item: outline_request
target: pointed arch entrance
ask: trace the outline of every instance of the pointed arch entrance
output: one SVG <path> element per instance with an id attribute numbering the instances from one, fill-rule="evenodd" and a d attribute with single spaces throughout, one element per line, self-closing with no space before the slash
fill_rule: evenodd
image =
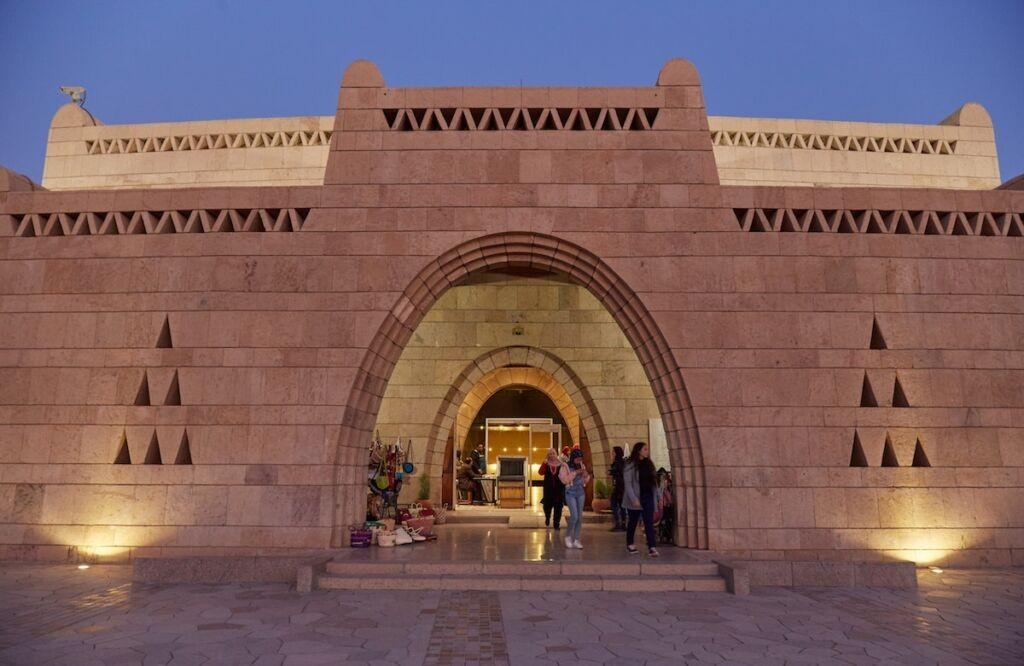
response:
<path id="1" fill-rule="evenodd" d="M 707 548 L 707 515 L 704 465 L 697 424 L 679 367 L 672 351 L 654 319 L 635 292 L 600 257 L 578 245 L 549 235 L 536 233 L 508 232 L 475 238 L 445 252 L 426 265 L 403 292 L 379 328 L 358 369 L 344 412 L 338 443 L 338 492 L 335 504 L 334 544 L 341 545 L 344 526 L 362 519 L 366 449 L 388 381 L 402 351 L 425 314 L 443 293 L 475 273 L 513 268 L 559 274 L 590 291 L 614 318 L 635 352 L 650 383 L 665 429 L 670 458 L 675 473 L 679 532 L 676 543 L 690 547 Z"/>

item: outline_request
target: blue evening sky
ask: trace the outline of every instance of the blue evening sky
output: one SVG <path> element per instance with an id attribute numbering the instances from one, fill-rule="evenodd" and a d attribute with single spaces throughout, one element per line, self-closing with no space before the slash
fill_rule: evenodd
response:
<path id="1" fill-rule="evenodd" d="M 983 104 L 993 117 L 1003 181 L 1024 171 L 1024 0 L 921 1 L 637 2 L 629 0 L 582 2 L 333 2 L 137 1 L 133 2 L 0 0 L 0 164 L 40 180 L 50 116 L 66 99 L 56 92 L 60 84 L 87 86 L 89 111 L 106 123 L 333 114 L 340 77 L 346 64 L 361 57 L 376 61 L 389 85 L 649 85 L 667 59 L 681 55 L 693 61 L 702 75 L 709 114 L 920 123 L 936 123 L 968 99 Z"/>

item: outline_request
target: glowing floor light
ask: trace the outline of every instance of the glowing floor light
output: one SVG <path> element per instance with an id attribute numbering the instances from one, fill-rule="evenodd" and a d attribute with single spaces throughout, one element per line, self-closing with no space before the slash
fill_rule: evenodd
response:
<path id="1" fill-rule="evenodd" d="M 86 570 L 90 568 L 90 565 L 86 564 L 80 564 L 77 566 L 78 570 Z"/>

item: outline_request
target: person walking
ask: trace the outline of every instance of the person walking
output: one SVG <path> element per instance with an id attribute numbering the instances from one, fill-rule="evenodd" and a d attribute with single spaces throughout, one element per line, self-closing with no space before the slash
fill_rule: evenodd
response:
<path id="1" fill-rule="evenodd" d="M 545 526 L 551 526 L 553 516 L 553 526 L 555 530 L 559 530 L 565 498 L 565 486 L 559 478 L 559 472 L 564 463 L 560 458 L 557 450 L 553 448 L 548 450 L 546 459 L 541 465 L 541 474 L 543 478 L 543 492 L 541 502 L 544 510 L 545 520 Z"/>
<path id="2" fill-rule="evenodd" d="M 570 454 L 568 463 L 559 468 L 559 478 L 565 486 L 565 501 L 569 510 L 568 527 L 565 542 L 567 548 L 583 549 L 580 538 L 583 518 L 583 510 L 585 499 L 585 486 L 590 477 L 583 462 L 583 452 L 579 449 L 573 449 Z"/>
<path id="3" fill-rule="evenodd" d="M 649 557 L 658 557 L 654 524 L 654 517 L 658 485 L 654 464 L 650 459 L 649 446 L 643 442 L 637 442 L 633 445 L 630 457 L 625 465 L 623 474 L 624 484 L 624 500 L 628 513 L 626 536 L 627 550 L 631 555 L 638 552 L 634 542 L 637 523 L 643 519 Z"/>
<path id="4" fill-rule="evenodd" d="M 610 468 L 610 475 L 612 486 L 610 501 L 610 506 L 614 523 L 610 531 L 625 531 L 625 524 L 626 511 L 623 506 L 624 490 L 624 481 L 623 476 L 625 463 L 624 456 L 624 449 L 620 446 L 613 446 L 614 458 Z"/>

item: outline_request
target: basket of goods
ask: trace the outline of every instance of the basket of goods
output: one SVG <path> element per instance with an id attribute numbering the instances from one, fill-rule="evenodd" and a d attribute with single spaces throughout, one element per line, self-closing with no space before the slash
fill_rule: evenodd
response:
<path id="1" fill-rule="evenodd" d="M 362 526 L 352 526 L 350 529 L 350 546 L 354 548 L 366 548 L 371 545 L 373 533 L 371 529 L 366 528 Z"/>
<path id="2" fill-rule="evenodd" d="M 402 524 L 411 529 L 418 530 L 421 535 L 425 537 L 429 537 L 432 536 L 432 530 L 435 520 L 433 516 L 421 517 L 413 518 L 407 520 Z"/>
<path id="3" fill-rule="evenodd" d="M 428 500 L 422 500 L 414 504 L 410 507 L 410 511 L 414 514 L 415 517 L 421 517 L 419 518 L 434 516 L 436 515 L 431 502 Z"/>

